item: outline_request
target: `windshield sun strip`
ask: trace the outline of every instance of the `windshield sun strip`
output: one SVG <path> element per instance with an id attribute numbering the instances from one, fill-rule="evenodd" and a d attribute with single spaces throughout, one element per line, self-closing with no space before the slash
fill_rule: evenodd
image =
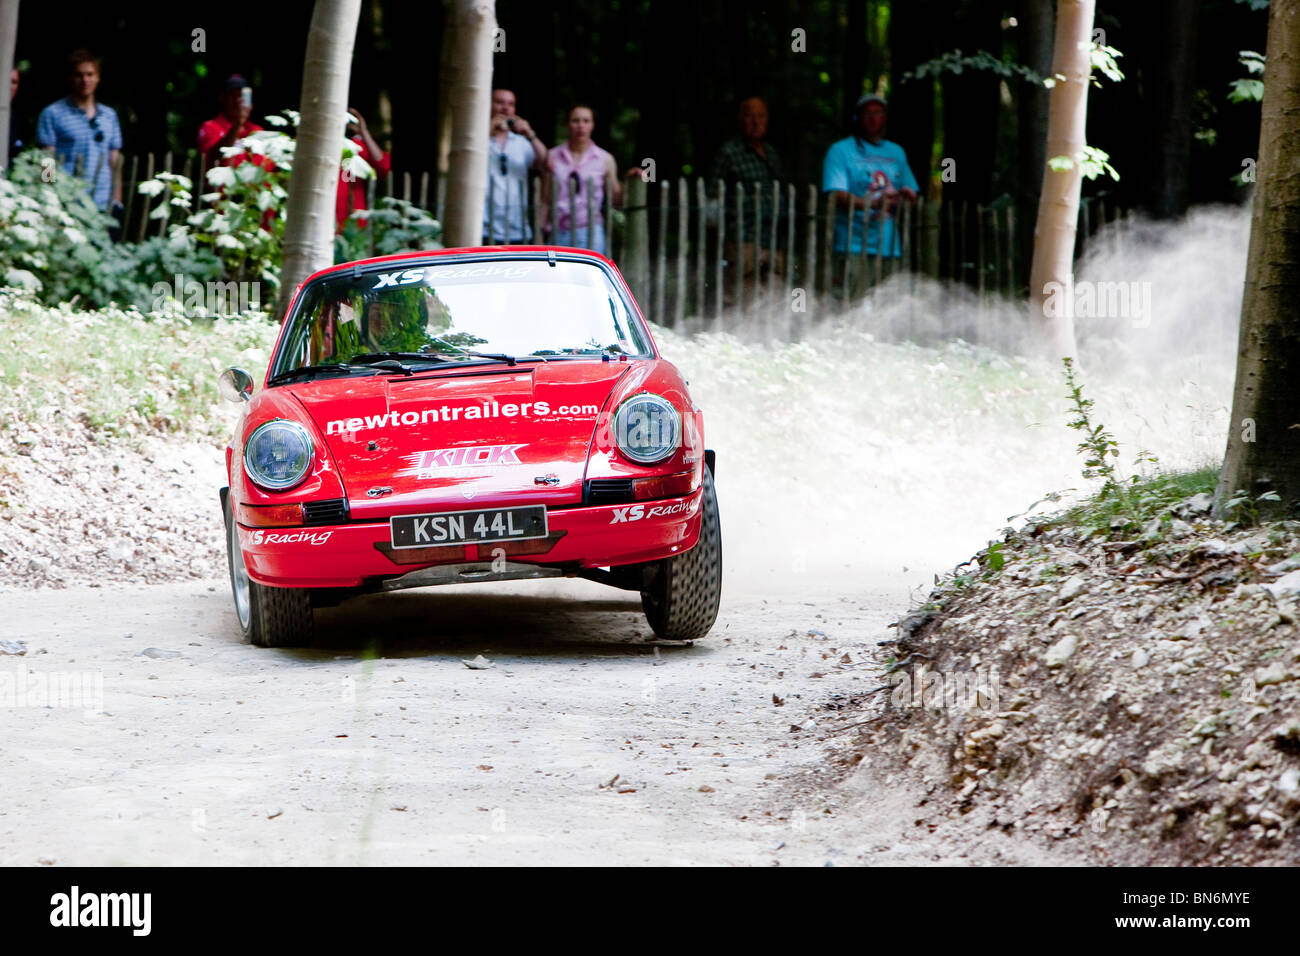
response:
<path id="1" fill-rule="evenodd" d="M 645 340 L 644 353 L 624 353 L 629 358 L 655 358 L 658 354 L 646 322 L 624 290 L 615 271 L 600 260 L 573 253 L 559 253 L 549 250 L 514 254 L 508 257 L 485 257 L 479 254 L 456 255 L 409 259 L 397 258 L 385 261 L 366 263 L 364 269 L 356 266 L 316 278 L 303 287 L 284 320 L 284 330 L 289 330 L 299 317 L 304 306 L 321 286 L 340 279 L 353 281 L 365 275 L 381 273 L 399 263 L 411 269 L 437 267 L 479 262 L 574 262 L 596 267 L 600 270 L 613 290 L 623 302 L 628 317 L 639 329 Z M 281 368 L 290 343 L 283 337 L 278 343 L 270 367 L 280 369 L 266 379 L 269 385 L 292 370 Z M 548 356 L 544 358 L 585 358 L 589 356 Z"/>

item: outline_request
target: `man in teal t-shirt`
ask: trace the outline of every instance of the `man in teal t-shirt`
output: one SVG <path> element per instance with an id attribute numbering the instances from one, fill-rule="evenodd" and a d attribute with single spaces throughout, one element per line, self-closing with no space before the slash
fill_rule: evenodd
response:
<path id="1" fill-rule="evenodd" d="M 894 220 L 900 201 L 914 202 L 919 188 L 901 146 L 884 138 L 888 104 L 882 97 L 868 94 L 857 102 L 853 135 L 834 143 L 827 152 L 824 162 L 822 191 L 833 196 L 837 209 L 833 240 L 833 252 L 844 254 L 848 245 L 848 210 L 853 209 L 851 253 L 860 255 L 865 231 L 867 255 L 874 256 L 883 249 L 883 257 L 901 256 L 901 240 L 895 229 Z"/>

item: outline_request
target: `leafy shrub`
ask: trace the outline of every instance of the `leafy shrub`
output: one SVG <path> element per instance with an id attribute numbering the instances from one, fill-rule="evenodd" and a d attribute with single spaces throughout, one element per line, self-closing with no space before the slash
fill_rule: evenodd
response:
<path id="1" fill-rule="evenodd" d="M 42 303 L 51 304 L 77 299 L 84 306 L 103 306 L 115 301 L 136 301 L 142 285 L 135 273 L 135 260 L 128 248 L 115 244 L 108 233 L 115 221 L 93 205 L 86 182 L 63 171 L 52 158 L 38 150 L 29 150 L 14 158 L 7 178 L 0 177 L 0 273 L 6 286 L 14 286 L 35 294 Z"/>
<path id="2" fill-rule="evenodd" d="M 335 242 L 335 261 L 340 262 L 401 252 L 441 248 L 442 225 L 425 210 L 408 201 L 392 197 L 382 197 L 376 210 L 355 210 Z"/>

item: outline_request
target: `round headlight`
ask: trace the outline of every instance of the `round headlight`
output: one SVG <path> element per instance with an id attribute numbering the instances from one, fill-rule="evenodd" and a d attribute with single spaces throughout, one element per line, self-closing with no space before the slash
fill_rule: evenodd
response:
<path id="1" fill-rule="evenodd" d="M 253 431 L 245 445 L 244 460 L 246 472 L 257 485 L 270 490 L 283 490 L 298 484 L 306 475 L 311 466 L 313 455 L 313 444 L 306 430 L 300 425 L 292 421 L 277 419 L 265 423 Z"/>
<path id="2" fill-rule="evenodd" d="M 667 458 L 681 445 L 681 419 L 675 407 L 665 399 L 657 395 L 646 393 L 629 398 L 618 409 L 614 417 L 615 439 L 619 451 L 630 460 L 642 464 L 651 464 Z"/>

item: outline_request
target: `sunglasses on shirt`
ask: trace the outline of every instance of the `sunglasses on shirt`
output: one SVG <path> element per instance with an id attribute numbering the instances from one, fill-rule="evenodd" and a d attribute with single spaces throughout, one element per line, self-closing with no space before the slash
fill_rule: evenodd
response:
<path id="1" fill-rule="evenodd" d="M 94 141 L 98 143 L 104 141 L 104 132 L 100 129 L 98 115 L 90 119 L 89 122 L 90 126 L 95 130 Z"/>
<path id="2" fill-rule="evenodd" d="M 503 153 L 499 155 L 499 166 L 500 174 L 503 176 L 507 175 L 508 170 L 507 165 L 507 156 Z"/>

